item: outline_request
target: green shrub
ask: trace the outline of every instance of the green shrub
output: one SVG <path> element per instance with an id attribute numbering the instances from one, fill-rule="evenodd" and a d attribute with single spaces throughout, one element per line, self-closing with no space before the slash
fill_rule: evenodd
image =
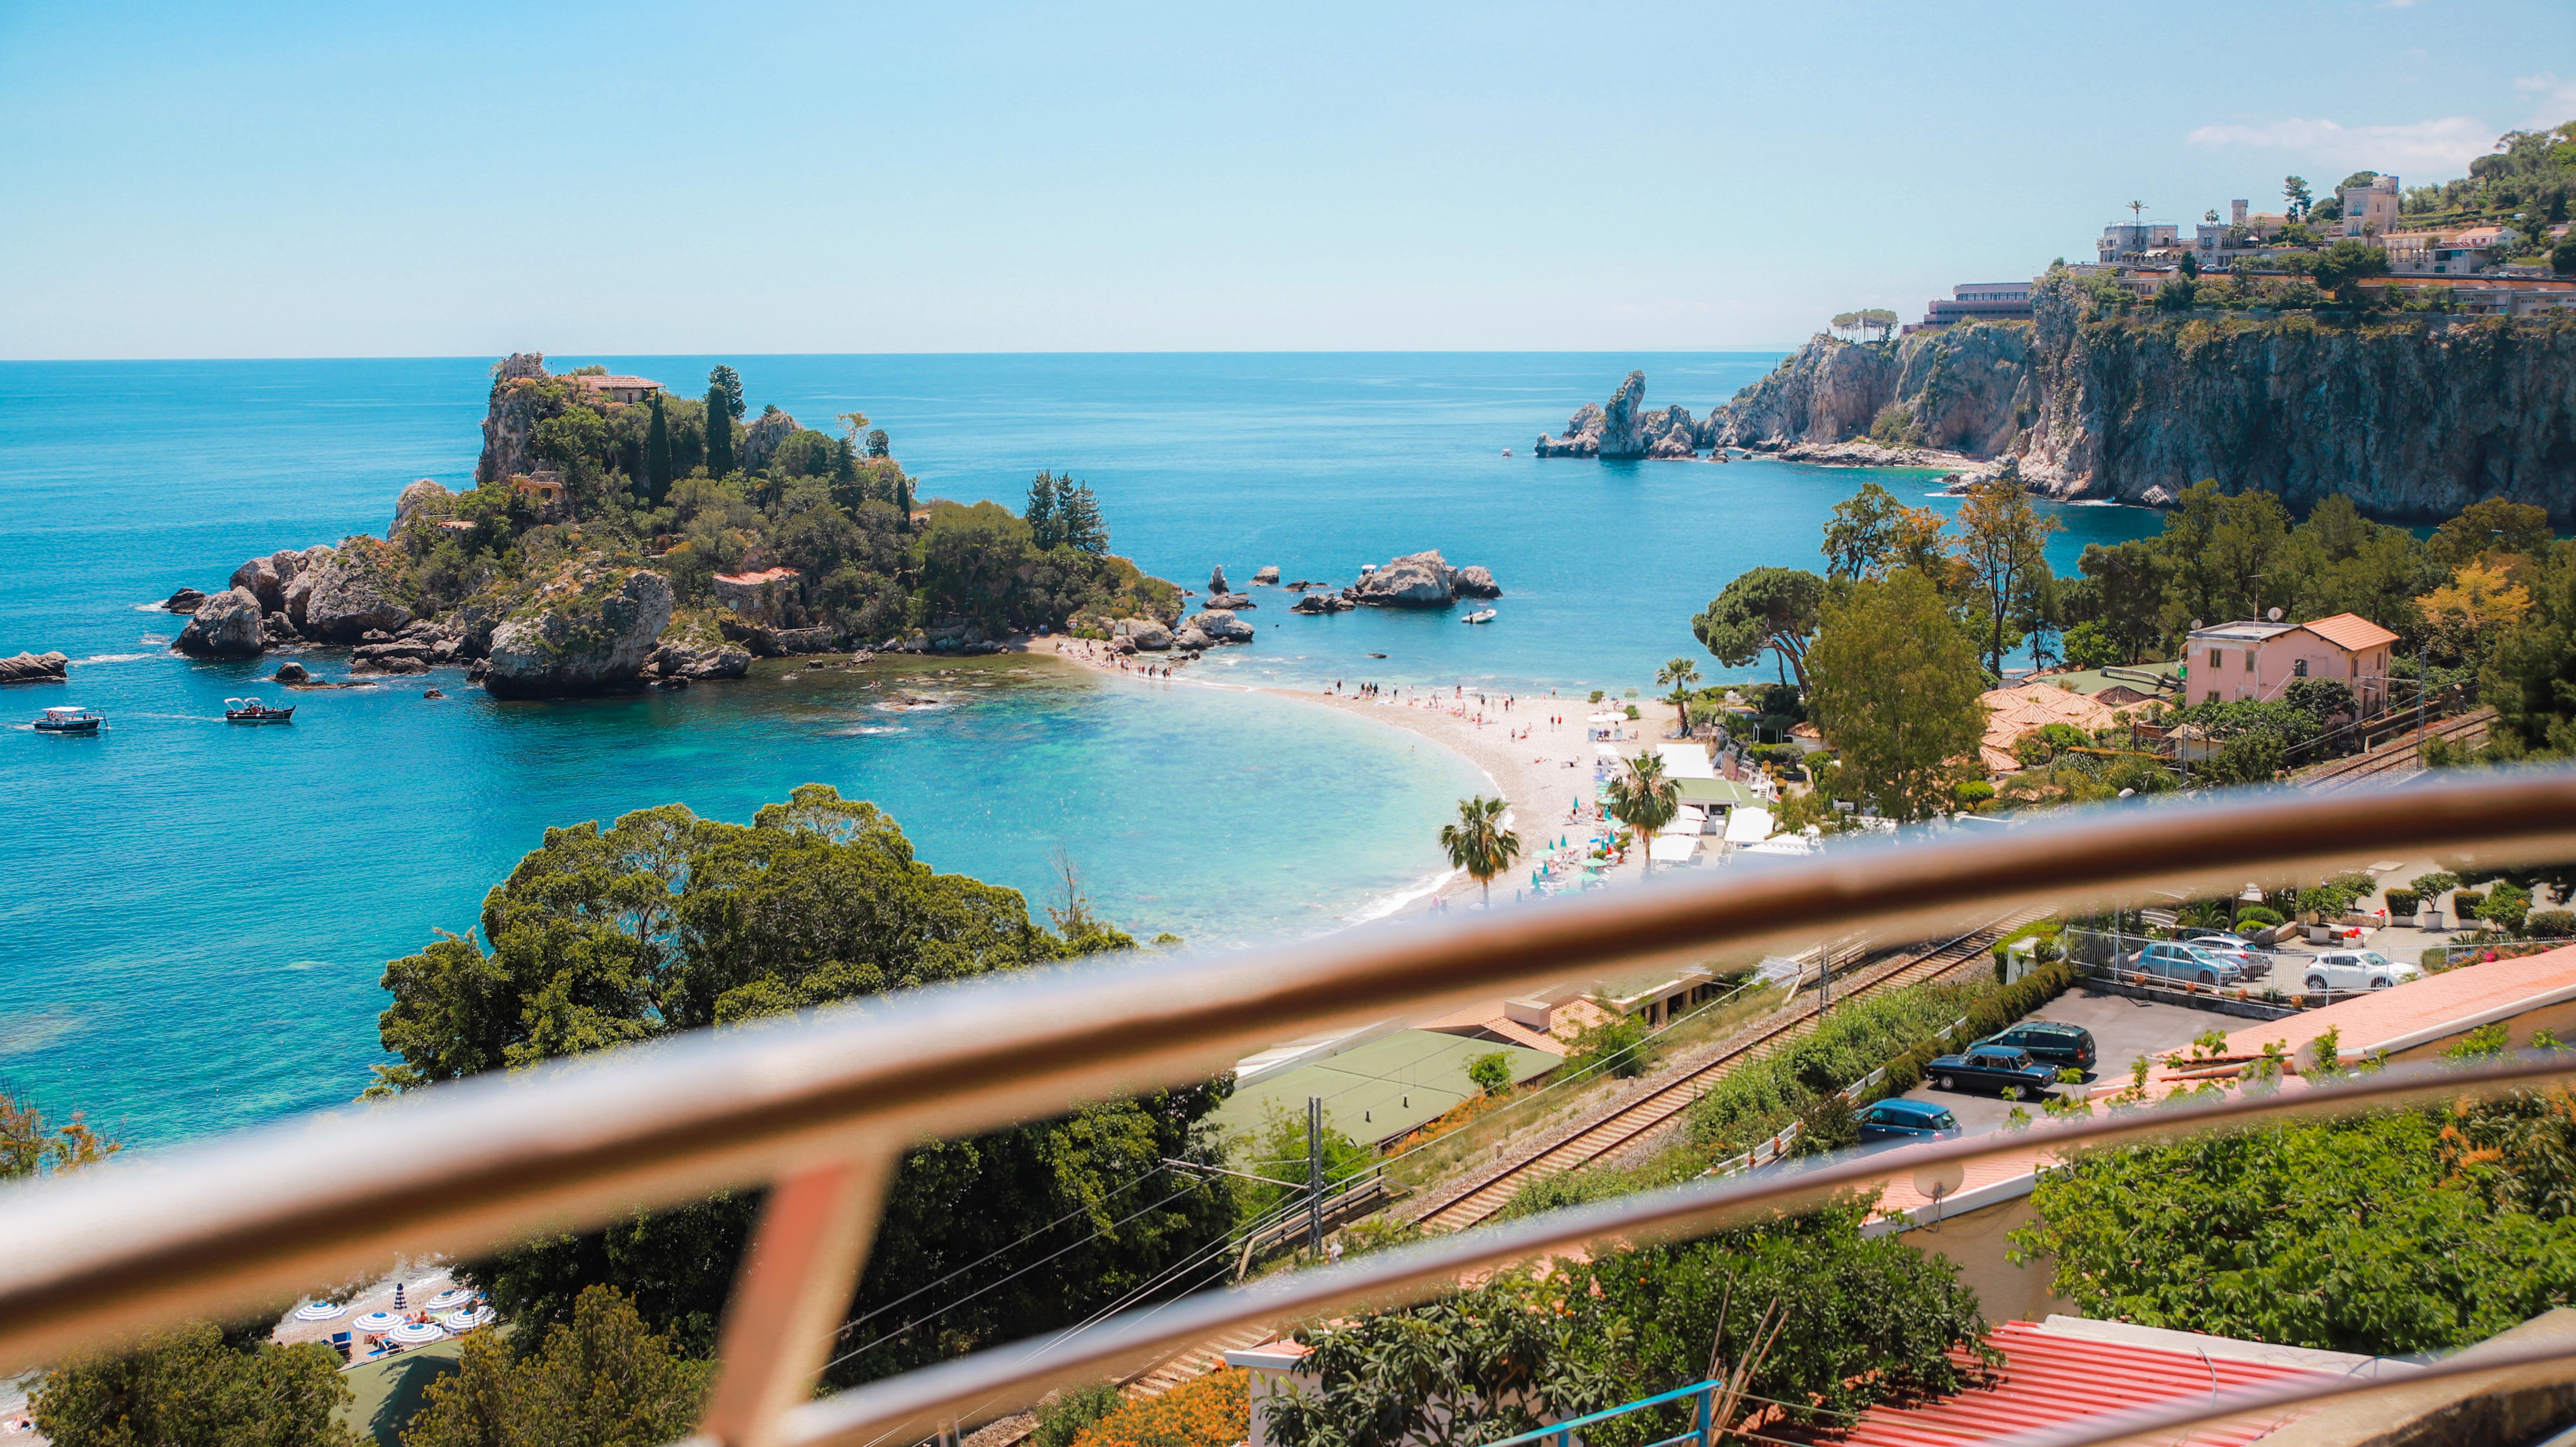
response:
<path id="1" fill-rule="evenodd" d="M 1467 1069 L 1468 1079 L 1483 1093 L 1489 1095 L 1501 1094 L 1510 1090 L 1512 1083 L 1512 1059 L 1508 1053 L 1499 1051 L 1477 1056 L 1470 1060 Z"/>
<path id="2" fill-rule="evenodd" d="M 2421 903 L 2421 896 L 2411 890 L 2392 888 L 2384 896 L 2387 909 L 2392 916 L 2415 915 Z"/>
<path id="3" fill-rule="evenodd" d="M 2241 929 L 2251 927 L 2276 927 L 2284 922 L 2283 917 L 2276 911 L 2264 906 L 2257 905 L 2241 909 L 2236 916 L 2237 926 Z"/>
<path id="4" fill-rule="evenodd" d="M 1829 1154 L 1857 1145 L 1860 1140 L 1858 1120 L 1853 1110 L 1838 1093 L 1819 1096 L 1799 1115 L 1800 1131 L 1787 1153 L 1793 1158 Z"/>
<path id="5" fill-rule="evenodd" d="M 2377 879 L 2370 872 L 2361 870 L 2340 872 L 2322 882 L 2328 887 L 2336 888 L 2355 898 L 2366 897 L 2378 891 Z"/>
<path id="6" fill-rule="evenodd" d="M 2531 904 L 2529 894 L 2499 884 L 2475 911 L 2476 917 L 2508 930 L 2518 932 L 2522 929 Z"/>
<path id="7" fill-rule="evenodd" d="M 2479 917 L 2479 912 L 2486 902 L 2487 896 L 2480 892 L 2463 889 L 2452 895 L 2453 908 L 2458 919 L 2465 920 Z"/>
<path id="8" fill-rule="evenodd" d="M 1569 1078 L 1595 1070 L 1623 1079 L 1641 1076 L 1647 1064 L 1646 1031 L 1642 1021 L 1624 1017 L 1580 1032 L 1572 1043 L 1561 1075 Z"/>
<path id="9" fill-rule="evenodd" d="M 2436 871 L 2413 877 L 2407 887 L 2424 897 L 2436 897 L 2458 887 L 2461 881 L 2455 874 L 2443 871 Z"/>
<path id="10" fill-rule="evenodd" d="M 1038 1423 L 1028 1440 L 1031 1447 L 1068 1447 L 1083 1430 L 1116 1410 L 1124 1401 L 1122 1391 L 1116 1383 L 1104 1380 L 1065 1388 L 1039 1403 L 1033 1411 Z"/>
<path id="11" fill-rule="evenodd" d="M 1952 792 L 1954 801 L 1961 806 L 1971 809 L 1996 797 L 1996 788 L 1992 783 L 1984 780 L 1967 780 L 1954 785 Z"/>
<path id="12" fill-rule="evenodd" d="M 2525 931 L 2535 938 L 2561 939 L 2576 937 L 2576 913 L 2564 910 L 2545 910 L 2530 913 L 2525 920 Z"/>
<path id="13" fill-rule="evenodd" d="M 1634 704 L 1627 704 L 1625 708 L 1625 714 L 1628 719 L 1633 721 L 1641 719 L 1642 715 L 1638 706 Z"/>

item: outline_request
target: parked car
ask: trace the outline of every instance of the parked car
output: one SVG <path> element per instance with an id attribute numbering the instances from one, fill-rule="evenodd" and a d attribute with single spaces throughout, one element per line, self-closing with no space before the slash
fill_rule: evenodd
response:
<path id="1" fill-rule="evenodd" d="M 1964 1133 L 1952 1111 L 1933 1103 L 1895 1097 L 1875 1103 L 1861 1114 L 1859 1124 L 1862 1139 L 1947 1139 Z"/>
<path id="2" fill-rule="evenodd" d="M 2245 979 L 2262 979 L 2270 973 L 2271 958 L 2233 934 L 2207 930 L 2184 931 L 2180 941 L 2197 950 L 2234 961 Z"/>
<path id="3" fill-rule="evenodd" d="M 1985 1089 L 2043 1096 L 2057 1081 L 2057 1068 L 2035 1061 L 2029 1053 L 2017 1047 L 1980 1043 L 1961 1053 L 1933 1058 L 1926 1068 L 1926 1076 L 1944 1090 Z"/>
<path id="4" fill-rule="evenodd" d="M 2158 941 L 2149 943 L 2123 960 L 2120 969 L 2178 983 L 2194 983 L 2205 987 L 2238 984 L 2245 978 L 2242 968 L 2233 960 L 2186 943 Z"/>
<path id="5" fill-rule="evenodd" d="M 2096 1044 L 2089 1031 L 2080 1026 L 2045 1020 L 2024 1021 L 1978 1043 L 2016 1048 L 2024 1051 L 2042 1063 L 2090 1071 L 2097 1059 Z"/>
<path id="6" fill-rule="evenodd" d="M 2302 981 L 2307 992 L 2380 990 L 2419 978 L 2423 972 L 2418 965 L 2393 962 L 2377 951 L 2355 950 L 2330 950 L 2321 952 L 2305 964 Z"/>

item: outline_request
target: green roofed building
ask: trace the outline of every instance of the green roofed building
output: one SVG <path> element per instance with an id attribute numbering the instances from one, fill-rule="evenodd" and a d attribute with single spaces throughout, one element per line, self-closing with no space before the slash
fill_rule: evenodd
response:
<path id="1" fill-rule="evenodd" d="M 1542 1076 L 1563 1063 L 1559 1054 L 1426 1030 L 1404 1030 L 1263 1079 L 1240 1090 L 1215 1112 L 1214 1120 L 1227 1133 L 1257 1131 L 1272 1109 L 1302 1122 L 1309 1096 L 1322 1098 L 1327 1124 L 1362 1144 L 1384 1144 L 1438 1117 L 1478 1093 L 1466 1074 L 1471 1060 L 1498 1052 L 1510 1058 L 1515 1085 Z"/>
<path id="2" fill-rule="evenodd" d="M 1732 809 L 1738 807 L 1769 808 L 1768 803 L 1748 786 L 1740 782 L 1721 778 L 1677 778 L 1672 780 L 1680 803 L 1709 808 Z"/>

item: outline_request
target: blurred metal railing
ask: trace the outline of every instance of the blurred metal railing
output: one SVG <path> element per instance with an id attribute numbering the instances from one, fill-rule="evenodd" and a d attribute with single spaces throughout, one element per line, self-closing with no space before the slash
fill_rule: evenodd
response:
<path id="1" fill-rule="evenodd" d="M 1273 1041 L 1651 963 L 1741 960 L 1855 927 L 1928 938 L 2017 905 L 2099 908 L 2157 891 L 2232 892 L 2251 870 L 2312 876 L 2397 850 L 2489 865 L 2576 859 L 2576 771 L 2465 776 L 2387 796 L 2250 793 L 2210 804 L 2101 809 L 1938 845 L 1904 841 L 1417 926 L 1371 928 L 1259 953 L 1144 958 L 986 979 L 452 1085 L 0 1190 L 0 1376 L 177 1317 L 235 1311 L 412 1251 L 476 1255 L 534 1234 L 593 1228 L 618 1215 L 766 1182 L 772 1188 L 722 1327 L 722 1368 L 700 1439 L 736 1447 L 910 1440 L 984 1408 L 1022 1404 L 1055 1385 L 1095 1378 L 1237 1325 L 1423 1295 L 1467 1272 L 1596 1239 L 1696 1233 L 1885 1174 L 1866 1159 L 1825 1165 L 1784 1180 L 1739 1177 L 1458 1234 L 1405 1250 L 1131 1313 L 1066 1337 L 990 1350 L 812 1401 L 834 1324 L 853 1295 L 891 1165 L 910 1143 L 1061 1114 L 1071 1103 L 1203 1079 Z M 2422 1081 L 2390 1075 L 2349 1087 L 2087 1123 L 2077 1130 L 1949 1142 L 1909 1158 L 1924 1165 L 2264 1116 L 2576 1074 L 2550 1060 Z"/>

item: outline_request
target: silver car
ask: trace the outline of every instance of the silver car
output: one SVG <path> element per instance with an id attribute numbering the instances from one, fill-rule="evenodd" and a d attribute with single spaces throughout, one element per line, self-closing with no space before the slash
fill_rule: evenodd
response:
<path id="1" fill-rule="evenodd" d="M 2201 952 L 2228 959 L 2236 963 L 2243 977 L 2247 979 L 2262 979 L 2270 973 L 2271 957 L 2253 948 L 2233 934 L 2205 930 L 2185 933 L 2182 942 Z"/>
<path id="2" fill-rule="evenodd" d="M 2179 984 L 2195 984 L 2206 987 L 2240 984 L 2246 976 L 2235 960 L 2182 942 L 2158 941 L 2146 944 L 2123 964 L 2122 969 Z"/>

